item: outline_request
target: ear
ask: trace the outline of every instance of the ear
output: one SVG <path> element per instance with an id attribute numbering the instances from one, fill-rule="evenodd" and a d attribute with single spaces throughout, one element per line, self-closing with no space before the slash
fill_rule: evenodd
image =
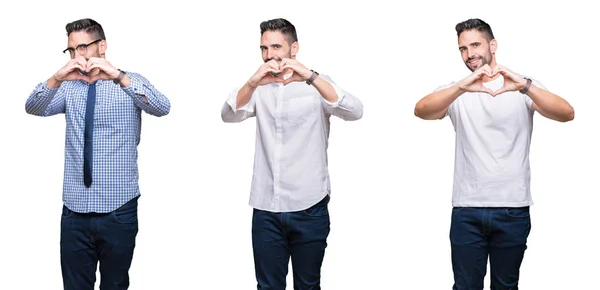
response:
<path id="1" fill-rule="evenodd" d="M 497 43 L 496 39 L 492 39 L 489 44 L 491 53 L 494 54 L 495 54 L 495 53 L 497 49 Z"/>
<path id="2" fill-rule="evenodd" d="M 291 55 L 292 59 L 295 59 L 296 54 L 298 53 L 299 48 L 299 44 L 297 41 L 293 43 L 291 47 Z"/>
<path id="3" fill-rule="evenodd" d="M 107 44 L 106 40 L 101 40 L 103 41 L 100 41 L 98 45 L 100 54 L 102 56 L 104 56 L 107 48 Z"/>

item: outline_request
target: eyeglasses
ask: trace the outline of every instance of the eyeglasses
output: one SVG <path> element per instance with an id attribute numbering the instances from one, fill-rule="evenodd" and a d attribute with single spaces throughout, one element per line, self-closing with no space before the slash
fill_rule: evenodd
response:
<path id="1" fill-rule="evenodd" d="M 86 54 L 87 52 L 87 47 L 96 43 L 102 40 L 103 39 L 98 39 L 92 42 L 91 43 L 78 45 L 75 49 L 70 47 L 64 50 L 63 49 L 63 53 L 69 52 L 71 57 L 73 57 L 76 49 L 79 54 Z"/>

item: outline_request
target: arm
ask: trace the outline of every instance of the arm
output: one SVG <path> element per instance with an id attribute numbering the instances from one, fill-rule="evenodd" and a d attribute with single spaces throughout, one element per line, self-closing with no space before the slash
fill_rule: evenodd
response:
<path id="1" fill-rule="evenodd" d="M 52 81 L 48 81 L 43 83 L 38 84 L 26 101 L 25 109 L 28 114 L 45 117 L 55 115 L 61 113 L 65 113 L 65 96 L 63 91 L 61 91 L 59 87 L 53 88 L 48 86 Z"/>
<path id="2" fill-rule="evenodd" d="M 532 101 L 531 108 L 539 112 L 544 117 L 560 122 L 567 122 L 574 119 L 574 109 L 566 100 L 532 83 L 526 94 Z"/>
<path id="3" fill-rule="evenodd" d="M 120 82 L 122 88 L 133 100 L 136 105 L 145 112 L 151 115 L 159 117 L 167 115 L 170 111 L 170 102 L 167 97 L 157 90 L 146 78 L 136 73 L 127 73 Z"/>
<path id="4" fill-rule="evenodd" d="M 466 92 L 484 92 L 494 96 L 494 93 L 488 88 L 483 85 L 483 77 L 493 77 L 492 69 L 487 64 L 476 70 L 470 75 L 458 82 L 447 86 L 438 88 L 432 93 L 424 97 L 416 104 L 414 112 L 415 116 L 425 120 L 430 120 L 441 119 L 445 117 L 451 104 L 461 95 Z"/>
<path id="5" fill-rule="evenodd" d="M 238 123 L 255 116 L 255 100 L 256 96 L 252 96 L 259 93 L 256 91 L 256 87 L 252 87 L 247 82 L 243 87 L 233 90 L 225 103 L 222 108 L 221 113 L 222 120 L 227 123 Z"/>
<path id="6" fill-rule="evenodd" d="M 414 111 L 415 116 L 425 120 L 430 120 L 443 119 L 446 115 L 449 107 L 458 97 L 464 93 L 457 83 L 454 83 L 442 89 L 438 89 L 432 93 L 422 98 L 416 105 Z"/>
<path id="7" fill-rule="evenodd" d="M 38 84 L 27 100 L 25 107 L 27 113 L 32 115 L 43 116 L 49 116 L 61 113 L 65 113 L 65 94 L 64 90 L 61 90 L 61 86 L 64 81 L 81 80 L 89 82 L 89 78 L 80 74 L 77 70 L 85 71 L 84 67 L 86 67 L 85 59 L 81 57 L 77 57 L 70 60 L 60 69 L 45 82 Z"/>
<path id="8" fill-rule="evenodd" d="M 326 112 L 347 121 L 353 121 L 361 119 L 363 114 L 363 104 L 358 98 L 344 91 L 340 88 L 327 76 L 319 76 L 313 81 L 312 85 L 318 90 L 323 99 L 322 103 Z"/>
<path id="9" fill-rule="evenodd" d="M 566 122 L 574 119 L 574 110 L 568 102 L 562 98 L 546 90 L 545 87 L 533 79 L 525 93 L 529 99 L 526 100 L 530 108 L 539 112 L 543 116 L 550 119 L 561 122 Z M 522 76 L 513 72 L 501 65 L 497 65 L 494 69 L 494 73 L 500 73 L 504 78 L 504 86 L 495 93 L 498 94 L 508 91 L 521 91 L 527 84 L 527 80 Z"/>
<path id="10" fill-rule="evenodd" d="M 255 99 L 259 93 L 256 91 L 259 86 L 277 82 L 279 83 L 283 83 L 283 75 L 274 76 L 271 73 L 277 74 L 282 72 L 276 60 L 272 60 L 262 64 L 259 68 L 242 87 L 233 91 L 224 105 L 223 105 L 221 113 L 222 120 L 227 123 L 234 123 L 241 122 L 251 117 L 255 116 Z"/>

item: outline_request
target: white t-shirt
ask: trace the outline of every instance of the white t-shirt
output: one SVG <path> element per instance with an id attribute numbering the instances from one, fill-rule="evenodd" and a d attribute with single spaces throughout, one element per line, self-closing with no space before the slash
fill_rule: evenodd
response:
<path id="1" fill-rule="evenodd" d="M 452 203 L 454 207 L 519 207 L 533 205 L 530 189 L 530 171 L 529 152 L 532 133 L 534 111 L 532 107 L 532 101 L 528 96 L 517 91 L 503 93 L 495 97 L 485 93 L 477 93 L 467 92 L 458 97 L 450 106 L 447 113 L 453 124 L 456 133 L 454 179 Z M 504 81 L 503 76 L 499 77 L 483 85 L 495 91 L 502 87 Z M 545 89 L 540 83 L 532 79 L 535 86 Z M 449 87 L 454 83 L 437 88 L 436 91 Z"/>

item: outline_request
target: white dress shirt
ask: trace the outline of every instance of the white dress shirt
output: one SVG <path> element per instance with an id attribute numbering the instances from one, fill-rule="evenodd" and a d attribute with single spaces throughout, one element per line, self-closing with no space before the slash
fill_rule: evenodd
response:
<path id="1" fill-rule="evenodd" d="M 255 116 L 257 125 L 253 176 L 249 203 L 253 208 L 274 212 L 289 212 L 307 209 L 321 200 L 330 192 L 327 151 L 330 126 L 329 116 L 333 115 L 347 121 L 359 120 L 362 116 L 363 108 L 360 100 L 339 88 L 329 77 L 320 74 L 321 78 L 333 86 L 339 99 L 333 104 L 323 98 L 314 86 L 301 82 L 294 82 L 284 86 L 280 83 L 274 83 L 257 87 L 248 104 L 236 110 L 236 99 L 240 87 L 233 90 L 222 108 L 222 118 L 224 122 L 240 122 Z M 284 77 L 291 77 L 291 73 Z"/>
<path id="2" fill-rule="evenodd" d="M 494 97 L 486 93 L 476 92 L 467 92 L 458 97 L 450 106 L 447 113 L 451 120 L 456 132 L 454 180 L 452 205 L 456 207 L 516 207 L 529 206 L 533 204 L 530 189 L 530 169 L 529 152 L 532 134 L 534 110 L 532 106 L 533 101 L 530 97 L 517 91 L 510 91 Z M 498 78 L 484 84 L 484 86 L 494 91 L 502 87 L 505 79 L 500 75 Z M 534 79 L 533 83 L 538 87 L 546 89 L 541 83 Z M 437 88 L 436 91 L 452 85 L 453 83 Z"/>

